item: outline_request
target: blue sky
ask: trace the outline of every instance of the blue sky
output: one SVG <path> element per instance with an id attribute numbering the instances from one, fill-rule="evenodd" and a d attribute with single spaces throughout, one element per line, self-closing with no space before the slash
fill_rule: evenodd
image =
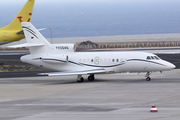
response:
<path id="1" fill-rule="evenodd" d="M 144 34 L 167 33 L 179 33 L 180 29 L 180 23 L 179 25 L 180 17 L 180 0 L 35 0 L 34 12 L 33 13 L 32 23 L 38 28 L 47 28 L 52 27 L 54 32 L 55 37 L 95 36 L 106 35 L 115 35 L 138 34 Z M 0 27 L 7 25 L 13 20 L 28 0 L 1 0 L 0 7 L 1 14 L 0 15 Z M 49 29 L 42 31 L 48 38 L 50 35 Z"/>
<path id="2" fill-rule="evenodd" d="M 48 3 L 51 2 L 49 3 L 58 2 L 106 2 L 111 1 L 109 0 L 36 0 L 37 3 Z M 9 3 L 10 4 L 20 2 L 24 2 L 24 3 L 28 1 L 26 0 L 12 0 L 14 1 L 10 0 L 4 0 L 0 2 L 3 3 Z M 132 1 L 134 0 L 110 0 L 112 1 Z"/>
<path id="3" fill-rule="evenodd" d="M 88 2 L 101 3 L 99 2 L 106 3 L 118 2 L 127 3 L 161 3 L 163 4 L 165 2 L 180 2 L 180 0 L 35 0 L 36 2 L 36 4 L 44 4 L 48 3 L 52 4 L 61 3 L 88 3 Z M 1 0 L 1 5 L 4 4 L 12 4 L 10 5 L 19 4 L 24 4 L 28 1 L 26 0 Z"/>
<path id="4" fill-rule="evenodd" d="M 57 5 L 62 3 L 63 5 L 63 3 L 68 4 L 84 4 L 95 3 L 93 4 L 101 3 L 103 4 L 116 3 L 114 4 L 118 3 L 123 4 L 123 3 L 127 5 L 128 4 L 138 4 L 136 5 L 141 4 L 139 5 L 146 4 L 159 4 L 174 3 L 178 2 L 179 4 L 180 0 L 35 0 L 35 5 L 40 5 L 44 4 Z M 22 6 L 23 5 L 28 1 L 26 0 L 1 0 L 1 2 L 0 7 L 8 4 L 9 6 L 14 5 Z"/>
<path id="5" fill-rule="evenodd" d="M 137 2 L 135 3 L 140 2 L 157 2 L 172 1 L 170 2 L 180 1 L 180 0 L 36 0 L 36 3 L 49 3 L 60 2 L 58 3 L 63 2 Z M 26 0 L 1 0 L 1 3 L 7 3 L 12 4 L 20 2 L 22 3 L 26 3 L 28 1 Z"/>

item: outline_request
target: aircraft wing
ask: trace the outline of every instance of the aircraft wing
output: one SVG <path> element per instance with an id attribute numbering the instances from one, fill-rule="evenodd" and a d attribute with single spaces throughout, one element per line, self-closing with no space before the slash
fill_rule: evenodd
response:
<path id="1" fill-rule="evenodd" d="M 37 75 L 42 75 L 55 76 L 60 76 L 73 75 L 80 75 L 91 74 L 104 73 L 107 71 L 104 69 L 94 69 L 92 70 L 78 71 L 72 71 L 62 72 L 58 72 L 44 73 L 40 73 Z"/>

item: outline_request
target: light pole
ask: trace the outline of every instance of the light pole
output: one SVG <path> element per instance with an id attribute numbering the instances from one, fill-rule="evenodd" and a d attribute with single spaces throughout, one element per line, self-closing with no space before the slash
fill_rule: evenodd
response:
<path id="1" fill-rule="evenodd" d="M 51 45 L 52 43 L 52 27 L 50 27 L 51 35 Z"/>

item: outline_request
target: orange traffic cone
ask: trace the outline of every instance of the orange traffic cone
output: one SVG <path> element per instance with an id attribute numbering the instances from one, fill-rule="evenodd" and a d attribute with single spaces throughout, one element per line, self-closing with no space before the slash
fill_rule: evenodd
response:
<path id="1" fill-rule="evenodd" d="M 158 111 L 155 105 L 153 105 L 150 110 L 150 112 L 158 112 Z"/>

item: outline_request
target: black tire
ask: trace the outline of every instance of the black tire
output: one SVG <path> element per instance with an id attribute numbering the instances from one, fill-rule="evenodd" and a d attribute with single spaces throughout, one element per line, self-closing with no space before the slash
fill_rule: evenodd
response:
<path id="1" fill-rule="evenodd" d="M 94 81 L 95 78 L 94 75 L 90 75 L 88 78 L 89 81 Z"/>
<path id="2" fill-rule="evenodd" d="M 81 83 L 84 82 L 84 78 L 82 76 L 79 81 L 78 79 L 77 82 Z"/>
<path id="3" fill-rule="evenodd" d="M 152 78 L 148 77 L 147 76 L 146 81 L 150 81 L 151 79 Z"/>

